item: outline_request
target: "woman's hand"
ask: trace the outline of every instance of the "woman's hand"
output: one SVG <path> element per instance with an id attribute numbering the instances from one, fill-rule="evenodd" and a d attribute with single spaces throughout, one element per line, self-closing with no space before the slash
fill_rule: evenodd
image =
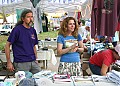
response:
<path id="1" fill-rule="evenodd" d="M 71 47 L 70 45 L 71 49 L 70 51 L 72 52 L 76 52 L 78 48 L 78 46 L 75 46 L 78 44 L 77 43 L 73 44 Z"/>
<path id="2" fill-rule="evenodd" d="M 76 47 L 70 51 L 75 52 L 78 50 L 78 47 Z"/>

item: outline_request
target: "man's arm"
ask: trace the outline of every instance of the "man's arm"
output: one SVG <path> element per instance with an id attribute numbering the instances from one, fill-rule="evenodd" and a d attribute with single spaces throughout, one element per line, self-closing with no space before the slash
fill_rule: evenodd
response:
<path id="1" fill-rule="evenodd" d="M 103 63 L 101 70 L 101 74 L 102 76 L 106 76 L 108 70 L 108 66 L 104 64 Z"/>
<path id="2" fill-rule="evenodd" d="M 10 71 L 14 71 L 14 67 L 11 61 L 10 56 L 10 47 L 11 43 L 9 42 L 7 42 L 5 46 L 5 51 L 7 63 L 7 69 Z"/>
<path id="3" fill-rule="evenodd" d="M 34 52 L 37 60 L 38 56 L 37 58 L 37 53 L 36 44 L 34 47 Z"/>

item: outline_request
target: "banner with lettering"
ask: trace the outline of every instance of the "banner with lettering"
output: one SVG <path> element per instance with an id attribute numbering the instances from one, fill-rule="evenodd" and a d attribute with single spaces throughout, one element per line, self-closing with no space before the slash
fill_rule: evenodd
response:
<path id="1" fill-rule="evenodd" d="M 48 2 L 53 3 L 66 4 L 70 3 L 74 3 L 76 1 L 74 0 L 48 0 Z"/>
<path id="2" fill-rule="evenodd" d="M 6 5 L 16 3 L 23 2 L 23 0 L 0 0 L 0 5 Z"/>

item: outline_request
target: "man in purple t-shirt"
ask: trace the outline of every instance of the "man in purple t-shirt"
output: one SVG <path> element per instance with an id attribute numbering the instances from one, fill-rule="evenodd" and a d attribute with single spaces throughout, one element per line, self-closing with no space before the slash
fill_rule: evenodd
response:
<path id="1" fill-rule="evenodd" d="M 7 42 L 5 46 L 5 50 L 7 62 L 7 69 L 10 71 L 14 71 L 15 69 L 16 73 L 18 71 L 28 71 L 34 74 L 35 73 L 39 72 L 41 70 L 37 63 L 36 58 L 37 58 L 37 54 L 35 45 L 39 44 L 38 43 L 37 35 L 35 29 L 32 27 L 31 26 L 33 23 L 33 14 L 31 10 L 27 9 L 23 11 L 21 15 L 21 21 L 18 22 L 8 38 Z M 13 61 L 13 65 L 10 59 L 10 45 L 12 45 L 13 55 L 14 59 Z"/>

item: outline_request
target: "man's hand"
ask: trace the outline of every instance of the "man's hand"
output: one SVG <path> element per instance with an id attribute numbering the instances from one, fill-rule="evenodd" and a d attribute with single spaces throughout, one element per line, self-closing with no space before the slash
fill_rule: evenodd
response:
<path id="1" fill-rule="evenodd" d="M 13 65 L 12 62 L 7 62 L 7 69 L 12 72 L 13 71 L 15 70 Z"/>
<path id="2" fill-rule="evenodd" d="M 34 61 L 38 64 L 38 60 Z"/>

